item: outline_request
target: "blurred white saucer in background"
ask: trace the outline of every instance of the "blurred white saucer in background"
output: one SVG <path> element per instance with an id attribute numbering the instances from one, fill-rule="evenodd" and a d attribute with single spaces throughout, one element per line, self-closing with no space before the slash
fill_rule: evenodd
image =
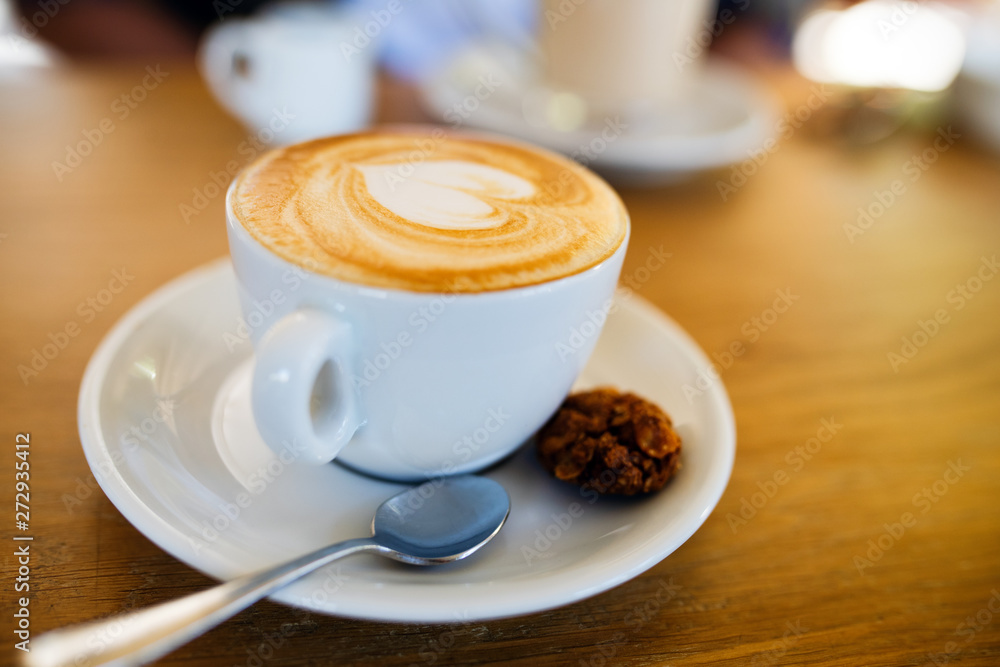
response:
<path id="1" fill-rule="evenodd" d="M 741 162 L 762 149 L 766 141 L 774 135 L 779 106 L 748 73 L 714 59 L 701 63 L 698 76 L 691 77 L 686 94 L 678 101 L 660 108 L 588 118 L 586 109 L 576 106 L 573 96 L 551 90 L 542 83 L 529 53 L 495 43 L 480 43 L 463 52 L 437 74 L 426 79 L 421 86 L 422 99 L 429 111 L 454 127 L 475 127 L 509 135 L 564 153 L 618 183 L 643 185 L 681 180 L 697 172 Z"/>

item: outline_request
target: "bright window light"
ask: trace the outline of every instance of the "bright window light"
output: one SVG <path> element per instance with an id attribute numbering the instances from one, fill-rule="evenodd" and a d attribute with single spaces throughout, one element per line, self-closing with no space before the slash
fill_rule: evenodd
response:
<path id="1" fill-rule="evenodd" d="M 841 11 L 821 10 L 809 16 L 797 31 L 793 45 L 793 56 L 797 69 L 813 80 L 857 86 L 899 88 L 930 92 L 942 90 L 951 83 L 960 70 L 965 50 L 965 41 L 961 30 L 944 11 L 930 4 L 869 0 Z"/>

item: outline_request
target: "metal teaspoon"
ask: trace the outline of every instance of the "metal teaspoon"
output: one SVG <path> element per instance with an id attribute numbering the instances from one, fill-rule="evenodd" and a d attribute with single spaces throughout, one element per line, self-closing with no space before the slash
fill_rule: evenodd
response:
<path id="1" fill-rule="evenodd" d="M 466 475 L 431 481 L 398 494 L 379 505 L 372 522 L 372 537 L 352 539 L 333 544 L 283 564 L 238 578 L 201 592 L 144 609 L 46 633 L 35 640 L 23 663 L 29 667 L 57 667 L 82 664 L 97 665 L 113 661 L 118 665 L 139 665 L 155 660 L 203 633 L 245 608 L 311 572 L 337 559 L 362 552 L 369 551 L 410 564 L 431 565 L 459 560 L 477 551 L 497 534 L 508 516 L 510 505 L 509 497 L 501 485 L 486 478 Z"/>

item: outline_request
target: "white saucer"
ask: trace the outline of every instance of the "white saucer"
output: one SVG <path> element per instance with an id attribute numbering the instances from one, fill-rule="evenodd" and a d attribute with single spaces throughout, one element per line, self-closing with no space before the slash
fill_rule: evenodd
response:
<path id="1" fill-rule="evenodd" d="M 714 59 L 701 63 L 700 74 L 691 80 L 683 100 L 641 118 L 625 119 L 629 127 L 616 135 L 612 127 L 602 141 L 607 119 L 603 116 L 571 131 L 561 131 L 549 125 L 535 109 L 539 100 L 553 93 L 542 84 L 531 57 L 515 49 L 493 43 L 480 43 L 461 53 L 450 64 L 421 84 L 422 98 L 429 111 L 453 125 L 475 127 L 514 136 L 568 155 L 617 182 L 643 184 L 681 180 L 696 172 L 742 162 L 763 148 L 767 139 L 775 135 L 779 104 L 748 73 Z"/>
<path id="2" fill-rule="evenodd" d="M 362 476 L 335 465 L 280 464 L 258 437 L 250 416 L 245 387 L 253 353 L 248 342 L 232 344 L 238 315 L 235 281 L 229 260 L 220 260 L 176 279 L 143 300 L 115 325 L 95 352 L 84 375 L 79 402 L 79 426 L 86 457 L 105 493 L 129 521 L 165 551 L 215 578 L 226 579 L 302 554 L 329 542 L 368 534 L 375 506 L 403 487 Z M 635 296 L 610 317 L 580 385 L 610 384 L 639 392 L 670 412 L 684 440 L 683 469 L 664 491 L 642 500 L 593 499 L 547 476 L 528 447 L 483 474 L 505 485 L 513 501 L 510 518 L 495 540 L 467 560 L 434 568 L 415 568 L 377 557 L 353 557 L 332 565 L 284 589 L 274 599 L 323 613 L 398 622 L 449 622 L 520 615 L 570 603 L 616 586 L 655 565 L 685 542 L 709 516 L 728 482 L 735 453 L 734 419 L 724 388 L 717 382 L 690 404 L 681 391 L 709 366 L 707 358 L 678 325 Z"/>

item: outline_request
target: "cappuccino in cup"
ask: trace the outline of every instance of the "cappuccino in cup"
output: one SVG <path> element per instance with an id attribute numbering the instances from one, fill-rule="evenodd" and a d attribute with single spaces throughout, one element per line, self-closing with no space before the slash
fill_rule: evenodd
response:
<path id="1" fill-rule="evenodd" d="M 249 167 L 236 182 L 231 200 L 235 217 L 256 240 L 282 258 L 340 280 L 375 287 L 413 291 L 471 293 L 529 286 L 579 273 L 609 258 L 625 238 L 627 219 L 618 196 L 597 176 L 562 157 L 517 145 L 468 137 L 456 138 L 439 131 L 428 135 L 393 132 L 365 133 L 323 139 L 272 152 Z"/>
<path id="2" fill-rule="evenodd" d="M 321 464 L 333 460 L 372 475 L 406 481 L 478 470 L 506 456 L 531 436 L 559 406 L 589 355 L 608 312 L 627 244 L 630 220 L 619 198 L 601 178 L 566 158 L 534 147 L 479 135 L 450 134 L 441 129 L 396 128 L 321 139 L 265 153 L 236 178 L 227 197 L 228 231 L 244 314 L 255 313 L 260 324 L 251 330 L 257 361 L 251 391 L 255 423 L 265 441 L 277 451 L 293 442 L 306 460 Z M 262 322 L 259 303 L 271 304 Z"/>

